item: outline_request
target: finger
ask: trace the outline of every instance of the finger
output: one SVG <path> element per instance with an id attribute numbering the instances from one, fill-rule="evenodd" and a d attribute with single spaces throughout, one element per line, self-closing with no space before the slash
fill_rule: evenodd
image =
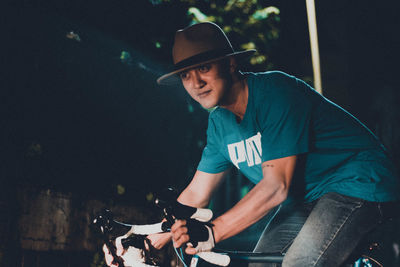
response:
<path id="1" fill-rule="evenodd" d="M 181 235 L 178 239 L 174 240 L 174 246 L 177 247 L 177 248 L 182 246 L 188 242 L 189 242 L 189 236 L 185 234 L 183 235 Z"/>
<path id="2" fill-rule="evenodd" d="M 112 263 L 114 259 L 109 250 L 107 246 L 104 244 L 103 246 L 103 250 L 105 258 L 106 263 L 108 266 L 112 266 Z"/>
<path id="3" fill-rule="evenodd" d="M 167 233 L 159 233 L 147 235 L 147 239 L 149 239 L 150 240 L 152 244 L 154 244 L 159 241 L 168 240 L 170 238 L 171 234 L 170 232 L 165 232 Z"/>
<path id="4" fill-rule="evenodd" d="M 172 233 L 182 226 L 185 226 L 186 224 L 186 220 L 176 220 L 174 224 L 172 225 L 171 230 Z"/>
<path id="5" fill-rule="evenodd" d="M 110 254 L 110 252 L 107 246 L 105 245 L 107 244 L 103 244 L 102 251 L 103 249 L 104 254 Z"/>
<path id="6" fill-rule="evenodd" d="M 111 266 L 114 259 L 111 255 L 112 254 L 105 254 L 105 260 L 107 265 L 110 266 Z"/>
<path id="7" fill-rule="evenodd" d="M 148 242 L 144 242 L 144 249 L 147 251 L 149 251 L 150 247 L 149 249 L 149 245 Z M 151 242 L 150 243 L 151 245 Z"/>
<path id="8" fill-rule="evenodd" d="M 188 232 L 188 228 L 186 226 L 182 226 L 179 228 L 175 229 L 174 233 L 173 231 L 172 233 L 172 237 L 179 237 L 180 235 L 187 234 Z"/>
<path id="9" fill-rule="evenodd" d="M 172 237 L 171 233 L 164 233 L 160 234 L 150 235 L 147 237 L 150 241 L 153 247 L 157 249 L 161 249 L 163 247 L 170 241 Z"/>
<path id="10" fill-rule="evenodd" d="M 124 236 L 120 236 L 115 239 L 116 250 L 116 254 L 117 256 L 121 256 L 124 255 L 125 251 L 123 247 L 121 242 L 122 238 L 127 238 Z"/>
<path id="11" fill-rule="evenodd" d="M 176 242 L 182 237 L 182 236 L 187 235 L 188 229 L 186 227 L 182 227 L 178 229 L 172 234 L 173 241 Z"/>
<path id="12" fill-rule="evenodd" d="M 185 253 L 189 255 L 193 255 L 197 253 L 196 249 L 193 247 L 189 246 L 185 249 Z"/>

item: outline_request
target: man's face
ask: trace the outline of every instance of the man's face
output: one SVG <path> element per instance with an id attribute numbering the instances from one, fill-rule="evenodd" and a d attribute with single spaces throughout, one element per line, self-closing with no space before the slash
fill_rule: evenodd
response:
<path id="1" fill-rule="evenodd" d="M 206 109 L 212 108 L 220 104 L 232 84 L 232 78 L 229 72 L 229 64 L 224 64 L 221 62 L 213 62 L 198 66 L 180 73 L 179 75 L 184 87 L 191 97 Z"/>

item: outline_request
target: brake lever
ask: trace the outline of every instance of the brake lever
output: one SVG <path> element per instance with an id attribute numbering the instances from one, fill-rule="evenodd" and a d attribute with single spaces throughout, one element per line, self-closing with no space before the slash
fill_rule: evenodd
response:
<path id="1" fill-rule="evenodd" d="M 106 209 L 104 209 L 93 219 L 92 224 L 98 230 L 100 230 L 103 241 L 104 242 L 113 258 L 112 264 L 116 264 L 120 267 L 125 267 L 124 262 L 124 261 L 121 257 L 116 254 L 116 247 L 112 242 L 109 237 L 111 233 L 114 229 L 114 225 L 113 215 L 111 211 Z"/>

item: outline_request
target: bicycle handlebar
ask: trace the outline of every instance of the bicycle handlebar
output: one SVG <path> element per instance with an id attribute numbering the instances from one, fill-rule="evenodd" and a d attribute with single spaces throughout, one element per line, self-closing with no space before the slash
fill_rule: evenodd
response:
<path id="1" fill-rule="evenodd" d="M 208 222 L 212 219 L 213 215 L 212 211 L 209 209 L 191 207 L 178 202 L 176 193 L 173 189 L 169 188 L 162 194 L 163 198 L 159 197 L 155 198 L 155 204 L 161 208 L 162 208 L 166 219 L 172 225 L 176 219 L 193 219 L 197 220 L 201 222 Z M 212 264 L 222 266 L 227 266 L 230 262 L 230 257 L 226 255 L 221 254 L 210 251 L 203 251 L 195 254 L 199 257 Z"/>
<path id="2" fill-rule="evenodd" d="M 235 260 L 239 260 L 247 262 L 253 262 L 272 263 L 282 263 L 283 258 L 285 254 L 283 253 L 274 253 L 252 252 L 235 251 L 231 251 L 221 250 L 219 249 L 215 251 L 220 254 L 224 254 L 228 256 L 232 259 Z"/>
<path id="3" fill-rule="evenodd" d="M 118 239 L 125 250 L 130 246 L 140 249 L 144 249 L 143 244 L 146 235 L 165 232 L 169 232 L 172 225 L 176 219 L 194 219 L 203 222 L 207 222 L 211 220 L 213 216 L 212 210 L 208 209 L 191 207 L 180 203 L 176 200 L 176 196 L 173 196 L 173 192 L 171 188 L 165 195 L 164 193 L 164 198 L 158 198 L 155 200 L 155 204 L 162 209 L 167 220 L 159 223 L 144 225 L 135 225 L 122 223 L 114 220 L 112 214 L 109 210 L 105 210 L 93 220 L 93 224 L 97 226 L 101 231 L 103 235 L 107 235 L 117 228 L 121 228 L 124 232 L 119 235 L 124 237 Z M 198 252 L 197 255 L 206 261 L 219 266 L 227 266 L 231 260 L 228 255 L 221 254 L 210 251 Z M 112 255 L 116 260 L 118 259 L 119 266 L 123 266 L 115 252 L 111 251 Z M 107 239 L 106 241 L 108 246 L 112 246 Z"/>

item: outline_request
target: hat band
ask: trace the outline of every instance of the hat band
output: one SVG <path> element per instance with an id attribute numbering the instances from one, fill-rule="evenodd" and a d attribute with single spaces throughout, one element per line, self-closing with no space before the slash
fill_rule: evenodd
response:
<path id="1" fill-rule="evenodd" d="M 203 62 L 220 57 L 222 57 L 234 52 L 232 48 L 224 48 L 222 49 L 217 49 L 204 52 L 193 56 L 183 60 L 179 62 L 174 65 L 174 71 L 184 68 Z"/>

